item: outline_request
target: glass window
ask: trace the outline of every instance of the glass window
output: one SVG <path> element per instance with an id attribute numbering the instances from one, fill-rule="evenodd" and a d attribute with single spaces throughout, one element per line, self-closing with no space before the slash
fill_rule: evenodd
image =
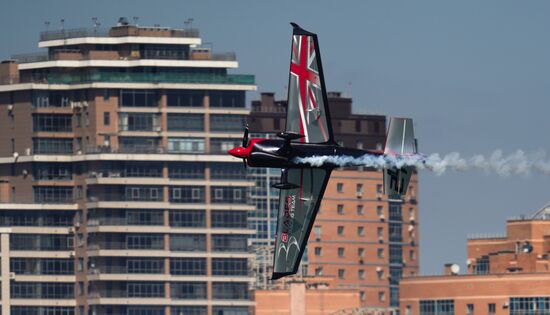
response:
<path id="1" fill-rule="evenodd" d="M 357 214 L 360 215 L 364 215 L 364 206 L 362 205 L 357 205 Z"/>
<path id="2" fill-rule="evenodd" d="M 119 118 L 119 127 L 120 131 L 161 131 L 160 115 L 156 114 L 144 113 L 120 113 Z"/>
<path id="3" fill-rule="evenodd" d="M 362 280 L 365 279 L 365 270 L 363 269 L 359 269 L 358 272 L 358 278 Z"/>
<path id="4" fill-rule="evenodd" d="M 360 236 L 364 236 L 365 234 L 365 230 L 363 226 L 359 226 L 358 228 L 357 226 L 357 235 Z"/>
<path id="5" fill-rule="evenodd" d="M 53 186 L 33 186 L 34 200 L 35 203 L 74 203 L 73 192 L 73 187 Z"/>
<path id="6" fill-rule="evenodd" d="M 213 299 L 220 299 L 241 300 L 245 300 L 249 299 L 248 283 L 243 283 L 231 282 L 233 283 L 225 282 L 212 282 L 212 295 Z"/>
<path id="7" fill-rule="evenodd" d="M 159 97 L 157 91 L 153 90 L 120 90 L 119 106 L 124 107 L 158 107 L 158 101 Z"/>
<path id="8" fill-rule="evenodd" d="M 191 252 L 202 251 L 206 251 L 206 236 L 203 234 L 174 234 L 170 236 L 170 250 L 175 251 L 184 251 Z"/>
<path id="9" fill-rule="evenodd" d="M 337 233 L 339 236 L 343 236 L 344 234 L 344 226 L 338 226 L 337 229 Z"/>
<path id="10" fill-rule="evenodd" d="M 203 107 L 203 101 L 205 93 L 203 91 L 183 90 L 168 90 L 167 93 L 167 106 L 172 107 L 172 106 L 177 107 Z"/>
<path id="11" fill-rule="evenodd" d="M 210 107 L 245 107 L 245 95 L 244 91 L 209 91 L 209 97 Z"/>
<path id="12" fill-rule="evenodd" d="M 242 131 L 246 123 L 246 115 L 218 114 L 210 114 L 210 131 L 225 132 L 233 132 Z"/>
<path id="13" fill-rule="evenodd" d="M 338 275 L 339 279 L 344 279 L 345 277 L 345 269 L 338 269 Z"/>
<path id="14" fill-rule="evenodd" d="M 222 276 L 246 276 L 248 273 L 248 262 L 246 258 L 212 258 L 212 274 Z"/>
<path id="15" fill-rule="evenodd" d="M 204 131 L 204 114 L 179 114 L 169 113 L 167 117 L 167 123 L 168 131 Z"/>
<path id="16" fill-rule="evenodd" d="M 164 283 L 160 282 L 129 282 L 125 285 L 127 286 L 127 291 L 128 297 L 164 297 Z"/>
<path id="17" fill-rule="evenodd" d="M 377 257 L 380 258 L 384 258 L 384 249 L 382 248 L 378 248 L 377 251 Z"/>
<path id="18" fill-rule="evenodd" d="M 173 275 L 206 275 L 206 258 L 170 258 L 170 273 Z"/>
<path id="19" fill-rule="evenodd" d="M 402 242 L 402 224 L 400 223 L 389 223 L 389 241 L 392 242 Z"/>
<path id="20" fill-rule="evenodd" d="M 379 301 L 383 302 L 384 300 L 385 302 L 385 292 L 381 291 L 378 293 L 378 297 Z"/>
<path id="21" fill-rule="evenodd" d="M 471 315 L 474 314 L 474 304 L 467 304 L 466 307 L 466 313 L 467 315 Z"/>
<path id="22" fill-rule="evenodd" d="M 33 114 L 33 132 L 72 132 L 72 115 L 52 114 Z"/>
<path id="23" fill-rule="evenodd" d="M 201 138 L 168 138 L 168 153 L 205 153 L 205 140 Z"/>
<path id="24" fill-rule="evenodd" d="M 205 306 L 171 306 L 171 311 L 170 315 L 184 315 L 182 314 L 189 315 L 207 315 L 207 307 Z"/>
<path id="25" fill-rule="evenodd" d="M 169 164 L 169 177 L 173 179 L 204 179 L 205 173 L 205 167 L 204 163 L 197 162 L 189 163 L 184 162 L 182 163 L 173 163 Z"/>
<path id="26" fill-rule="evenodd" d="M 33 138 L 33 150 L 34 154 L 73 154 L 73 138 Z"/>
<path id="27" fill-rule="evenodd" d="M 365 249 L 363 248 L 358 248 L 358 256 L 362 258 L 365 256 Z"/>
<path id="28" fill-rule="evenodd" d="M 419 307 L 419 315 L 454 315 L 454 300 L 421 300 Z"/>
<path id="29" fill-rule="evenodd" d="M 315 256 L 321 256 L 322 254 L 322 248 L 320 247 L 315 247 L 314 252 L 315 252 Z"/>
<path id="30" fill-rule="evenodd" d="M 110 124 L 110 112 L 104 112 L 103 115 L 103 125 L 105 126 L 109 126 Z"/>
<path id="31" fill-rule="evenodd" d="M 211 224 L 213 228 L 247 228 L 247 221 L 248 215 L 246 211 L 240 211 L 218 210 L 211 210 Z"/>
<path id="32" fill-rule="evenodd" d="M 494 303 L 489 303 L 488 306 L 488 313 L 491 314 L 495 314 L 496 312 L 496 304 Z"/>
<path id="33" fill-rule="evenodd" d="M 220 179 L 224 180 L 228 179 L 235 180 L 244 180 L 247 175 L 246 170 L 241 163 L 211 163 L 210 165 L 211 175 L 211 179 Z"/>
<path id="34" fill-rule="evenodd" d="M 341 247 L 337 249 L 338 255 L 340 257 L 344 257 L 345 253 L 345 249 L 342 247 Z"/>
<path id="35" fill-rule="evenodd" d="M 181 227 L 205 227 L 206 223 L 205 210 L 170 210 L 169 216 L 170 222 L 170 226 Z"/>
<path id="36" fill-rule="evenodd" d="M 198 186 L 174 186 L 170 188 L 170 202 L 177 203 L 204 203 L 204 187 Z"/>
<path id="37" fill-rule="evenodd" d="M 338 204 L 337 207 L 337 214 L 342 215 L 344 214 L 344 205 L 342 204 Z"/>
<path id="38" fill-rule="evenodd" d="M 33 180 L 72 180 L 73 170 L 71 163 L 33 163 Z"/>
<path id="39" fill-rule="evenodd" d="M 212 237 L 212 251 L 223 252 L 247 252 L 247 239 L 248 239 L 247 235 L 229 234 L 223 234 L 219 235 L 215 233 Z"/>
<path id="40" fill-rule="evenodd" d="M 343 188 L 344 184 L 342 183 L 337 183 L 337 192 L 341 193 L 343 192 Z"/>
<path id="41" fill-rule="evenodd" d="M 174 282 L 170 284 L 170 292 L 171 298 L 176 299 L 190 299 L 194 300 L 199 299 L 206 299 L 207 295 L 206 290 L 206 282 Z"/>
<path id="42" fill-rule="evenodd" d="M 389 220 L 392 221 L 402 221 L 402 207 L 400 203 L 390 203 L 389 206 Z"/>

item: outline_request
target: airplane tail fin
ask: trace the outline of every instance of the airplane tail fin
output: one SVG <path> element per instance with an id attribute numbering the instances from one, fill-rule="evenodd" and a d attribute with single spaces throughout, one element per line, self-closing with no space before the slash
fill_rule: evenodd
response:
<path id="1" fill-rule="evenodd" d="M 384 155 L 396 157 L 412 155 L 417 154 L 417 143 L 414 134 L 412 118 L 390 118 L 387 137 L 384 151 Z M 406 166 L 401 168 L 385 168 L 383 176 L 384 182 L 384 190 L 386 195 L 399 198 L 406 193 L 414 167 L 410 166 Z"/>

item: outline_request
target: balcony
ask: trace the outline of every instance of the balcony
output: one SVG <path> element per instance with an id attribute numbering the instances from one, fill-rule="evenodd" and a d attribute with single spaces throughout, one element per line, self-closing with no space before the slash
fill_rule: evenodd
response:
<path id="1" fill-rule="evenodd" d="M 225 75 L 194 73 L 114 73 L 71 74 L 60 74 L 56 73 L 48 74 L 45 78 L 47 84 L 75 84 L 99 82 L 120 83 L 181 83 L 204 84 L 226 84 L 249 85 L 253 85 L 255 81 L 254 75 L 229 74 Z"/>

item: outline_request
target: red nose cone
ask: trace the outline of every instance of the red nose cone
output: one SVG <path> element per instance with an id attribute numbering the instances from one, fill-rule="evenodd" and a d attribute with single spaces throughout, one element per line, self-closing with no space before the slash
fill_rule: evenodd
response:
<path id="1" fill-rule="evenodd" d="M 228 151 L 228 153 L 235 157 L 240 158 L 245 158 L 246 156 L 245 148 L 241 147 L 236 147 Z"/>

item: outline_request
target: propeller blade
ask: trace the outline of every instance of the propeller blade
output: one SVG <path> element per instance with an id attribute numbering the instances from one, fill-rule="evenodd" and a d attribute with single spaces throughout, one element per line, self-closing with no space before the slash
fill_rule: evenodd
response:
<path id="1" fill-rule="evenodd" d="M 243 164 L 245 168 L 246 170 L 247 168 L 247 163 L 246 159 L 243 158 Z"/>
<path id="2" fill-rule="evenodd" d="M 248 145 L 249 140 L 248 136 L 249 134 L 249 130 L 248 126 L 249 125 L 245 126 L 243 139 L 242 146 L 242 147 L 246 148 Z"/>

